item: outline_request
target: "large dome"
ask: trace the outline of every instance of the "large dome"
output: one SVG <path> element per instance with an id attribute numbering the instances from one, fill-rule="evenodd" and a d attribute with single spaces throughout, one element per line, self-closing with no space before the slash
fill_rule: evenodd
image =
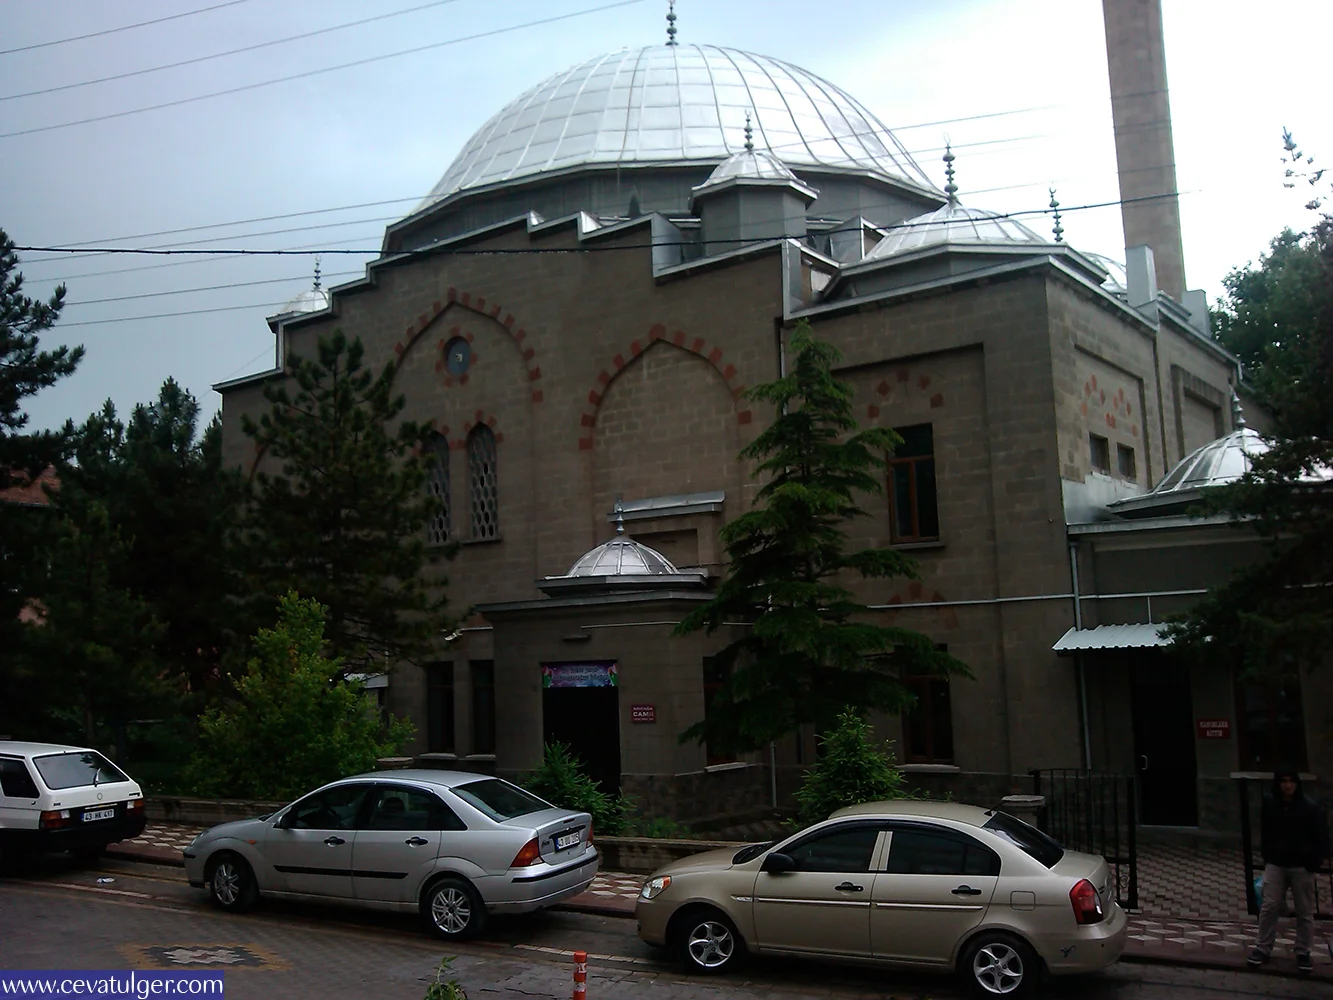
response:
<path id="1" fill-rule="evenodd" d="M 850 95 L 812 73 L 776 59 L 721 47 L 682 44 L 650 46 L 603 55 L 551 77 L 511 102 L 477 130 L 420 208 L 465 191 L 577 167 L 649 165 L 720 161 L 742 148 L 746 112 L 753 113 L 756 145 L 770 150 L 787 165 L 872 173 L 933 193 L 934 185 L 888 128 Z"/>

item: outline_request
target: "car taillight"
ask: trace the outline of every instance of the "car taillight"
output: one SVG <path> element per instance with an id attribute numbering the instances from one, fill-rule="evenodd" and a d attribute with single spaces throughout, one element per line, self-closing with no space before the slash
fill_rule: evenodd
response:
<path id="1" fill-rule="evenodd" d="M 586 842 L 590 845 L 593 841 L 593 830 L 594 830 L 592 821 L 590 820 L 588 825 L 587 832 Z"/>
<path id="2" fill-rule="evenodd" d="M 534 838 L 525 844 L 516 855 L 510 867 L 514 868 L 532 866 L 540 861 L 540 852 L 538 840 Z"/>
<path id="3" fill-rule="evenodd" d="M 54 811 L 41 811 L 39 819 L 39 828 L 45 830 L 56 829 L 71 825 L 70 810 L 56 810 Z"/>
<path id="4" fill-rule="evenodd" d="M 1070 898 L 1077 924 L 1081 925 L 1094 924 L 1103 920 L 1105 916 L 1099 895 L 1096 889 L 1090 881 L 1082 878 L 1070 891 Z"/>
<path id="5" fill-rule="evenodd" d="M 144 800 L 140 799 L 135 799 L 127 801 L 126 806 L 127 810 L 138 810 L 144 808 Z"/>

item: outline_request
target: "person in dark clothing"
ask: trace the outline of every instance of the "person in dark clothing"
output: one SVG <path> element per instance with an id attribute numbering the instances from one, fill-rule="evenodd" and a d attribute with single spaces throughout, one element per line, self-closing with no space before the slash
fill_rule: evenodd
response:
<path id="1" fill-rule="evenodd" d="M 1287 890 L 1291 890 L 1297 928 L 1294 948 L 1298 969 L 1304 973 L 1312 970 L 1311 952 L 1314 932 L 1315 874 L 1329 853 L 1327 829 L 1322 810 L 1304 794 L 1297 768 L 1284 766 L 1275 771 L 1272 791 L 1264 797 L 1262 806 L 1261 849 L 1265 866 L 1263 877 L 1263 896 L 1258 925 L 1258 941 L 1247 962 L 1252 966 L 1261 965 L 1269 960 L 1275 941 L 1278 918 Z"/>

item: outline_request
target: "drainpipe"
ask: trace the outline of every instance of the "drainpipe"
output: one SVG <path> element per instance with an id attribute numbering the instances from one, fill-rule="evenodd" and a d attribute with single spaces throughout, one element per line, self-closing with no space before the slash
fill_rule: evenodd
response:
<path id="1" fill-rule="evenodd" d="M 1091 771 L 1091 754 L 1086 675 L 1085 671 L 1083 653 L 1079 650 L 1075 655 L 1075 660 L 1080 707 L 1080 718 L 1082 735 L 1083 768 Z M 1069 546 L 1075 627 L 1077 631 L 1082 629 L 1081 603 L 1078 566 L 1078 542 L 1070 541 Z"/>

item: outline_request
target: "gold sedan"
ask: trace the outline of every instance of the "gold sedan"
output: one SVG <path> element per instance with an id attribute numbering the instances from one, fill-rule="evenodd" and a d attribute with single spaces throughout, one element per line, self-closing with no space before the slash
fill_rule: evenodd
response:
<path id="1" fill-rule="evenodd" d="M 695 855 L 661 869 L 646 881 L 636 906 L 640 937 L 650 944 L 670 947 L 690 970 L 714 975 L 734 967 L 747 952 L 804 956 L 960 973 L 983 996 L 1019 997 L 1033 989 L 1044 973 L 1057 975 L 1098 971 L 1117 961 L 1126 942 L 1127 918 L 1115 901 L 1108 865 L 1102 857 L 1068 851 L 1033 827 L 1005 813 L 957 803 L 892 800 L 849 807 L 784 841 Z"/>

